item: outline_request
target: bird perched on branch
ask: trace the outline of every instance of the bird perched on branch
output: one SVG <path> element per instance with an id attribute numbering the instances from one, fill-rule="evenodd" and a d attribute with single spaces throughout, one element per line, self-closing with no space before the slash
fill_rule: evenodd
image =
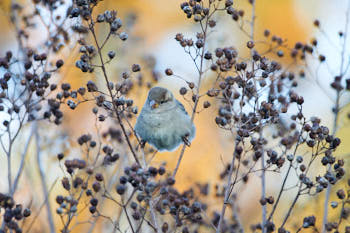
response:
<path id="1" fill-rule="evenodd" d="M 187 113 L 183 105 L 179 101 L 175 99 L 172 93 L 168 89 L 160 87 L 154 87 L 149 91 L 147 99 L 136 122 L 135 129 L 136 134 L 140 137 L 143 144 L 148 143 L 154 147 L 159 151 L 174 151 L 179 145 L 183 143 L 188 146 L 189 146 L 195 135 L 195 127 L 190 117 Z"/>

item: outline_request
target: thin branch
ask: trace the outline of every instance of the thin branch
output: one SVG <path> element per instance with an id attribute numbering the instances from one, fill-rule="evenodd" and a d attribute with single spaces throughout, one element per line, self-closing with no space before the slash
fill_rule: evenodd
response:
<path id="1" fill-rule="evenodd" d="M 287 214 L 286 215 L 280 228 L 283 228 L 287 221 L 290 216 L 291 213 L 297 201 L 300 196 L 301 192 L 300 194 L 300 188 L 301 190 L 302 182 L 299 187 L 299 188 L 298 192 L 293 201 L 292 204 L 288 210 Z"/>
<path id="2" fill-rule="evenodd" d="M 224 217 L 227 205 L 229 202 L 231 190 L 232 182 L 232 176 L 234 168 L 235 162 L 235 156 L 236 158 L 235 152 L 233 152 L 232 159 L 230 166 L 225 192 L 224 202 L 222 208 L 218 225 L 216 231 L 216 233 L 220 233 L 221 232 L 222 224 L 224 220 Z M 236 142 L 236 146 L 238 145 Z M 236 147 L 234 150 L 235 151 Z"/>
<path id="3" fill-rule="evenodd" d="M 130 218 L 128 213 L 127 210 L 126 206 L 123 204 L 123 209 L 127 218 L 127 220 L 131 229 L 133 233 L 135 233 L 135 230 L 133 229 L 133 225 Z"/>
<path id="4" fill-rule="evenodd" d="M 132 145 L 131 144 L 129 137 L 127 133 L 124 125 L 121 118 L 120 113 L 117 106 L 116 105 L 114 100 L 113 102 L 113 94 L 109 84 L 110 83 L 108 78 L 107 73 L 103 59 L 102 53 L 102 49 L 98 42 L 96 34 L 94 28 L 94 23 L 92 19 L 91 20 L 90 26 L 89 28 L 93 36 L 93 38 L 97 48 L 101 64 L 101 68 L 103 72 L 104 77 L 111 99 L 112 97 L 112 102 L 118 121 L 119 124 L 122 130 L 124 136 L 126 140 L 132 154 L 136 162 L 140 165 L 140 163 L 134 150 Z"/>
<path id="5" fill-rule="evenodd" d="M 207 32 L 210 16 L 216 11 L 214 10 L 211 15 L 206 18 L 205 26 L 203 29 L 202 22 L 200 22 L 203 34 L 203 45 L 201 54 L 200 59 L 200 67 L 198 72 L 199 74 L 197 86 L 196 88 L 197 96 L 195 100 L 195 101 L 192 112 L 191 121 L 193 122 L 195 117 L 196 111 L 197 113 L 197 108 L 199 100 L 199 94 L 202 78 L 204 73 L 203 70 L 204 57 L 205 53 L 205 49 L 207 37 Z M 174 179 L 178 170 L 186 149 L 186 145 L 184 144 L 182 148 L 178 159 L 177 164 L 173 172 L 172 176 Z M 209 8 L 210 10 L 210 6 L 209 4 Z"/>
<path id="6" fill-rule="evenodd" d="M 150 212 L 152 220 L 153 223 L 157 233 L 161 233 L 161 230 L 158 223 L 157 217 L 154 211 L 153 201 L 152 198 L 149 202 L 150 210 Z"/>
<path id="7" fill-rule="evenodd" d="M 25 233 L 29 233 L 32 227 L 36 221 L 36 220 L 40 214 L 41 211 L 44 206 L 45 206 L 48 201 L 48 196 L 46 196 L 44 201 L 41 205 L 37 213 L 30 223 L 28 228 L 27 229 Z M 52 184 L 50 188 L 49 192 L 50 194 L 53 189 L 58 179 L 56 179 L 53 184 Z"/>
<path id="8" fill-rule="evenodd" d="M 265 164 L 264 151 L 262 151 L 261 163 L 261 167 L 262 171 L 260 178 L 261 178 L 261 200 L 265 200 L 266 195 L 266 191 Z M 255 10 L 256 6 L 256 0 L 253 0 L 252 3 L 251 20 L 250 25 L 251 23 L 251 30 L 250 39 L 254 44 L 255 22 L 256 14 Z M 267 207 L 266 205 L 262 205 L 262 233 L 266 233 L 266 226 L 265 228 L 266 223 Z M 259 140 L 261 140 L 263 136 L 262 133 L 262 127 L 261 128 L 259 132 Z M 254 73 L 254 65 L 255 63 L 253 59 L 252 60 L 252 70 Z M 251 56 L 253 56 L 254 51 L 251 51 Z M 262 125 L 261 120 L 260 122 L 260 126 L 263 126 Z"/>
<path id="9" fill-rule="evenodd" d="M 278 204 L 282 195 L 283 191 L 285 191 L 285 189 L 284 189 L 287 179 L 289 176 L 290 171 L 292 167 L 292 163 L 291 161 L 287 171 L 286 176 L 285 174 L 284 179 L 279 193 L 276 201 L 270 214 L 268 218 L 268 221 L 270 221 L 274 214 Z"/>
<path id="10" fill-rule="evenodd" d="M 344 34 L 342 50 L 341 54 L 340 75 L 341 79 L 344 74 L 343 72 L 345 59 L 346 45 L 347 36 L 348 32 L 350 12 L 350 1 L 348 1 L 348 4 L 346 12 L 346 18 Z M 325 233 L 326 231 L 326 226 L 328 214 L 328 205 L 332 186 L 329 182 L 328 184 L 325 196 L 324 205 L 323 217 L 322 226 L 322 231 L 320 232 Z M 337 131 L 338 121 L 339 117 L 340 97 L 340 90 L 337 90 L 336 99 L 336 103 L 334 109 L 333 133 L 333 135 L 335 135 Z M 332 165 L 328 165 L 328 171 L 330 171 Z"/>
<path id="11" fill-rule="evenodd" d="M 265 171 L 266 173 L 265 166 L 265 160 L 264 156 L 265 152 L 264 151 L 262 152 L 261 163 L 262 170 L 261 177 L 261 200 L 265 200 L 266 194 L 266 184 Z M 264 205 L 262 207 L 262 233 L 266 233 L 266 229 L 265 224 L 266 226 L 267 207 L 268 206 Z M 261 134 L 260 138 L 262 138 L 262 133 L 259 134 Z"/>
<path id="12" fill-rule="evenodd" d="M 17 174 L 14 180 L 11 196 L 14 194 L 17 188 L 19 180 L 23 171 L 24 167 L 25 161 L 29 147 L 31 140 L 33 137 L 34 133 L 34 129 L 35 127 L 33 123 L 31 131 L 28 137 L 24 147 L 23 151 L 21 155 L 21 159 L 20 166 L 18 170 Z"/>
<path id="13" fill-rule="evenodd" d="M 284 181 L 283 179 L 282 185 L 279 192 L 276 202 L 275 202 L 272 210 L 268 218 L 268 220 L 269 222 L 272 218 L 278 205 L 283 192 L 285 191 L 284 188 L 286 184 L 286 182 L 289 176 L 290 171 L 293 166 L 292 162 L 291 161 L 286 174 L 284 177 Z M 297 144 L 294 149 L 294 150 L 293 154 L 294 158 L 297 152 L 298 148 L 300 145 L 301 137 L 303 132 L 302 128 L 303 129 L 306 122 L 304 118 L 303 124 L 301 128 L 301 133 L 300 131 L 298 139 Z"/>
<path id="14" fill-rule="evenodd" d="M 40 143 L 40 139 L 38 131 L 37 123 L 35 121 L 35 130 L 34 130 L 36 146 L 36 153 L 37 165 L 38 165 L 41 182 L 43 194 L 45 199 L 49 200 L 49 194 L 45 178 L 45 174 L 44 169 L 42 164 L 41 153 Z M 50 230 L 51 233 L 55 233 L 55 227 L 52 214 L 50 202 L 48 200 L 46 204 L 47 210 L 47 214 L 48 222 Z"/>

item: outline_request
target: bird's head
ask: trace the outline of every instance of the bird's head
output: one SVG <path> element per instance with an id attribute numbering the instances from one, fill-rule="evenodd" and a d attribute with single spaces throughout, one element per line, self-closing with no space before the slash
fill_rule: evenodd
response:
<path id="1" fill-rule="evenodd" d="M 173 101 L 174 98 L 172 93 L 167 89 L 162 87 L 153 87 L 149 92 L 147 101 L 151 108 L 151 109 L 155 109 L 163 105 L 172 101 Z"/>

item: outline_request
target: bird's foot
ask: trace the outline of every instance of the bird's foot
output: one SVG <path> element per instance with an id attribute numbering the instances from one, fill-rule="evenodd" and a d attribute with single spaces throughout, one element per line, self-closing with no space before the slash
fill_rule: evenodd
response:
<path id="1" fill-rule="evenodd" d="M 141 140 L 137 146 L 136 150 L 138 150 L 140 146 L 141 150 L 142 148 L 143 150 L 146 144 L 146 141 L 142 140 Z"/>
<path id="2" fill-rule="evenodd" d="M 142 140 L 141 139 L 140 145 L 143 150 L 145 146 L 146 145 L 146 141 Z"/>
<path id="3" fill-rule="evenodd" d="M 191 143 L 188 138 L 189 136 L 187 133 L 186 135 L 182 137 L 182 139 L 185 145 L 189 147 L 191 146 Z"/>

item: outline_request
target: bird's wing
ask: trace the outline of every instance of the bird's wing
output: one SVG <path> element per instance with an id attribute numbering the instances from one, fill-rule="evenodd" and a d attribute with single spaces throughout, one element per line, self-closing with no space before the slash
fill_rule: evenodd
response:
<path id="1" fill-rule="evenodd" d="M 177 100 L 176 101 L 180 109 L 187 115 L 188 115 L 188 114 L 185 109 L 182 103 Z"/>

